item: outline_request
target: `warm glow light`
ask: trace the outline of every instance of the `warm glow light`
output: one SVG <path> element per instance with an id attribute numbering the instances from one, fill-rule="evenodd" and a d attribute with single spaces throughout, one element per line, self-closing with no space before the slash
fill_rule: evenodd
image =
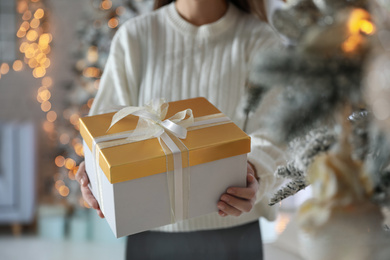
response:
<path id="1" fill-rule="evenodd" d="M 87 55 L 87 59 L 90 63 L 94 63 L 97 62 L 99 56 L 98 52 L 98 48 L 95 46 L 91 46 L 88 50 Z"/>
<path id="2" fill-rule="evenodd" d="M 65 162 L 65 167 L 70 170 L 74 168 L 76 166 L 76 162 L 72 159 L 71 158 L 67 158 Z"/>
<path id="3" fill-rule="evenodd" d="M 286 228 L 288 223 L 290 222 L 291 218 L 288 214 L 284 213 L 285 214 L 280 214 L 276 222 L 275 230 L 278 235 L 280 235 Z"/>
<path id="4" fill-rule="evenodd" d="M 74 175 L 73 171 L 69 171 L 68 174 L 68 178 L 71 180 L 75 180 L 75 173 Z"/>
<path id="5" fill-rule="evenodd" d="M 85 60 L 81 59 L 83 60 L 78 60 L 76 63 L 76 68 L 81 71 L 82 70 L 87 66 Z"/>
<path id="6" fill-rule="evenodd" d="M 52 35 L 48 33 L 46 33 L 42 34 L 39 38 L 39 45 L 41 45 L 43 47 L 47 46 L 52 40 Z"/>
<path id="7" fill-rule="evenodd" d="M 17 32 L 16 36 L 19 38 L 22 38 L 26 35 L 26 31 L 24 30 L 20 30 L 20 28 Z"/>
<path id="8" fill-rule="evenodd" d="M 79 156 L 83 156 L 83 145 L 80 143 L 76 143 L 78 144 L 74 145 L 74 149 L 77 155 Z"/>
<path id="9" fill-rule="evenodd" d="M 2 63 L 0 67 L 0 74 L 7 74 L 9 71 L 9 65 L 6 63 Z"/>
<path id="10" fill-rule="evenodd" d="M 343 51 L 348 52 L 352 52 L 356 50 L 361 43 L 363 39 L 361 35 L 357 34 L 355 35 L 351 35 L 342 45 L 342 47 Z"/>
<path id="11" fill-rule="evenodd" d="M 111 8 L 112 6 L 112 2 L 109 0 L 104 0 L 101 4 L 101 8 L 107 10 Z"/>
<path id="12" fill-rule="evenodd" d="M 33 44 L 29 45 L 27 49 L 25 51 L 25 57 L 28 59 L 30 59 L 34 57 L 36 51 L 35 50 L 32 46 L 34 45 L 31 45 Z"/>
<path id="13" fill-rule="evenodd" d="M 41 99 L 41 100 L 46 101 L 47 101 L 51 98 L 51 94 L 49 90 L 46 89 L 41 91 L 40 90 L 39 94 L 38 94 Z"/>
<path id="14" fill-rule="evenodd" d="M 51 50 L 51 47 L 49 45 L 46 47 L 42 48 L 42 52 L 46 54 L 49 54 Z"/>
<path id="15" fill-rule="evenodd" d="M 370 20 L 370 14 L 366 11 L 362 9 L 354 9 L 351 13 L 347 24 L 349 36 L 343 43 L 341 47 L 344 52 L 352 52 L 359 48 L 362 44 L 364 40 L 362 33 L 368 35 L 375 33 L 375 28 L 374 24 Z"/>
<path id="16" fill-rule="evenodd" d="M 42 80 L 42 85 L 47 87 L 51 87 L 53 83 L 53 81 L 51 77 L 46 76 L 46 78 L 45 76 Z"/>
<path id="17" fill-rule="evenodd" d="M 69 135 L 64 133 L 62 134 L 61 135 L 59 139 L 61 143 L 61 144 L 65 145 L 69 143 L 70 139 Z"/>
<path id="18" fill-rule="evenodd" d="M 360 28 L 361 32 L 362 32 L 368 35 L 372 35 L 375 31 L 375 27 L 374 24 L 369 21 L 365 20 L 362 20 L 360 24 Z"/>
<path id="19" fill-rule="evenodd" d="M 57 167 L 63 167 L 65 164 L 65 158 L 62 156 L 60 155 L 55 158 L 55 163 Z"/>
<path id="20" fill-rule="evenodd" d="M 72 145 L 75 146 L 77 144 L 82 142 L 80 138 L 74 138 L 72 141 Z"/>
<path id="21" fill-rule="evenodd" d="M 46 54 L 42 53 L 38 53 L 40 54 L 36 55 L 35 60 L 36 58 L 37 62 L 41 64 L 42 63 L 47 59 Z"/>
<path id="22" fill-rule="evenodd" d="M 91 108 L 92 104 L 93 104 L 94 98 L 90 98 L 87 103 L 88 108 Z"/>
<path id="23" fill-rule="evenodd" d="M 23 53 L 29 48 L 29 44 L 27 42 L 23 42 L 20 46 L 19 49 L 21 53 Z"/>
<path id="24" fill-rule="evenodd" d="M 111 18 L 108 22 L 108 26 L 111 28 L 116 28 L 119 24 L 119 22 L 117 18 Z"/>
<path id="25" fill-rule="evenodd" d="M 25 11 L 22 17 L 22 19 L 26 21 L 26 20 L 30 20 L 32 16 L 31 12 L 28 10 L 26 11 Z"/>
<path id="26" fill-rule="evenodd" d="M 101 72 L 99 68 L 93 67 L 88 67 L 83 70 L 83 76 L 91 78 L 96 78 L 100 76 L 100 72 Z"/>
<path id="27" fill-rule="evenodd" d="M 44 14 L 44 10 L 41 8 L 39 8 L 39 10 L 38 8 L 34 14 L 34 17 L 37 19 L 39 19 L 43 18 Z"/>
<path id="28" fill-rule="evenodd" d="M 53 111 L 51 111 L 47 113 L 46 117 L 49 122 L 54 122 L 57 118 L 57 113 Z"/>
<path id="29" fill-rule="evenodd" d="M 46 121 L 43 123 L 43 127 L 44 131 L 48 132 L 49 133 L 53 132 L 54 130 L 54 124 L 50 122 Z"/>
<path id="30" fill-rule="evenodd" d="M 27 39 L 32 42 L 37 40 L 38 39 L 38 35 L 37 31 L 30 29 L 32 30 L 29 30 L 26 36 Z"/>
<path id="31" fill-rule="evenodd" d="M 40 23 L 41 22 L 37 19 L 35 18 L 31 20 L 30 24 L 31 28 L 34 28 L 35 29 L 39 27 Z"/>
<path id="32" fill-rule="evenodd" d="M 61 186 L 59 189 L 59 194 L 64 197 L 68 196 L 69 194 L 69 189 L 68 187 L 64 185 L 65 186 Z"/>
<path id="33" fill-rule="evenodd" d="M 44 76 L 45 76 L 46 72 L 46 69 L 43 67 L 36 67 L 33 71 L 33 76 L 36 78 L 40 78 Z"/>
<path id="34" fill-rule="evenodd" d="M 64 119 L 69 120 L 72 114 L 73 113 L 69 110 L 71 109 L 65 109 L 63 112 L 63 118 L 66 118 Z"/>
<path id="35" fill-rule="evenodd" d="M 65 184 L 63 180 L 57 180 L 55 183 L 55 187 L 58 191 L 62 186 L 66 185 Z"/>
<path id="36" fill-rule="evenodd" d="M 41 61 L 41 66 L 45 68 L 48 68 L 50 65 L 51 64 L 50 59 L 46 58 Z"/>
<path id="37" fill-rule="evenodd" d="M 18 60 L 16 60 L 15 62 L 14 60 L 13 67 L 14 71 L 21 71 L 23 69 L 23 65 L 22 61 Z"/>
<path id="38" fill-rule="evenodd" d="M 77 114 L 73 114 L 71 115 L 69 121 L 70 119 L 71 124 L 75 125 L 78 124 L 79 120 L 79 115 Z"/>
<path id="39" fill-rule="evenodd" d="M 20 26 L 20 30 L 22 30 L 26 31 L 30 29 L 30 23 L 28 21 L 24 21 Z"/>
<path id="40" fill-rule="evenodd" d="M 31 58 L 28 63 L 29 67 L 33 69 L 34 68 L 38 67 L 39 65 L 36 59 L 32 58 Z"/>
<path id="41" fill-rule="evenodd" d="M 51 103 L 48 101 L 44 101 L 41 105 L 41 110 L 44 112 L 48 112 L 51 108 Z"/>
<path id="42" fill-rule="evenodd" d="M 25 12 L 27 10 L 28 6 L 27 2 L 25 1 L 19 1 L 17 5 L 17 12 L 21 14 Z"/>

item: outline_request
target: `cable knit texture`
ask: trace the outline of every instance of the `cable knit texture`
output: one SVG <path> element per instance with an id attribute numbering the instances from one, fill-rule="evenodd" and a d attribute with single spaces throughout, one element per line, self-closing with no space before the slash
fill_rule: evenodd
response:
<path id="1" fill-rule="evenodd" d="M 206 98 L 242 128 L 244 122 L 245 86 L 251 60 L 256 50 L 268 48 L 276 43 L 277 38 L 268 25 L 230 5 L 225 15 L 216 22 L 198 27 L 189 23 L 182 18 L 172 3 L 151 13 L 134 18 L 126 22 L 117 32 L 112 43 L 109 57 L 100 83 L 100 87 L 90 112 L 90 115 L 113 111 L 117 106 L 139 106 L 154 98 L 164 97 L 168 102 L 202 96 Z M 254 132 L 261 126 L 257 115 L 251 118 L 248 130 L 252 133 L 252 151 L 249 155 L 249 159 L 256 169 L 260 178 L 260 189 L 257 195 L 257 203 L 252 211 L 239 217 L 221 217 L 215 213 L 159 228 L 158 230 L 167 232 L 202 230 L 235 226 L 252 221 L 262 216 L 272 220 L 275 216 L 274 208 L 268 207 L 268 192 L 278 184 L 273 175 L 278 163 L 283 162 L 283 152 L 261 134 Z"/>

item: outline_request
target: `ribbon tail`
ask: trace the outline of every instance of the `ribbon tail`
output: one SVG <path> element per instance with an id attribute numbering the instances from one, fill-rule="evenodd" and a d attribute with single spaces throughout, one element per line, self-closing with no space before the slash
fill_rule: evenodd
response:
<path id="1" fill-rule="evenodd" d="M 184 220 L 187 214 L 184 212 L 185 204 L 184 198 L 183 181 L 183 169 L 182 165 L 181 152 L 178 146 L 172 140 L 167 133 L 163 133 L 160 137 L 167 146 L 172 153 L 174 162 L 174 174 L 173 178 L 174 194 L 174 217 L 175 221 L 180 221 Z"/>
<path id="2" fill-rule="evenodd" d="M 130 115 L 136 112 L 145 109 L 142 107 L 137 107 L 129 106 L 131 107 L 126 107 L 120 110 L 116 113 L 114 115 L 111 123 L 109 127 L 106 132 L 108 132 L 111 128 L 114 125 L 121 120 L 129 115 Z"/>

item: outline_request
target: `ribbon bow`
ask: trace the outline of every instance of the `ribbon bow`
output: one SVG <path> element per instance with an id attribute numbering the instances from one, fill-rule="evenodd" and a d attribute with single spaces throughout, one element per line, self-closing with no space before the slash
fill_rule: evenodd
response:
<path id="1" fill-rule="evenodd" d="M 167 113 L 169 105 L 164 99 L 155 99 L 142 107 L 134 107 L 132 106 L 126 107 L 120 110 L 114 115 L 110 126 L 108 130 L 118 122 L 129 115 L 134 115 L 140 117 L 137 125 L 133 132 L 129 134 L 126 140 L 133 141 L 139 141 L 155 137 L 159 138 L 166 130 L 181 139 L 185 139 L 187 135 L 187 128 L 194 124 L 194 117 L 191 109 L 186 109 L 177 113 L 168 119 L 164 119 Z"/>

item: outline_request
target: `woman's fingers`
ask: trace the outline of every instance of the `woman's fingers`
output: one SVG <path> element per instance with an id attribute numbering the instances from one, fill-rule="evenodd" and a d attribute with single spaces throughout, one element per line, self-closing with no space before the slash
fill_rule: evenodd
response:
<path id="1" fill-rule="evenodd" d="M 89 179 L 85 170 L 85 164 L 83 161 L 79 166 L 78 172 L 76 174 L 76 180 L 80 183 L 80 187 L 83 199 L 86 201 L 89 206 L 96 210 L 99 217 L 104 218 L 104 214 L 102 212 L 96 199 L 92 193 L 88 186 L 89 182 Z"/>
<path id="2" fill-rule="evenodd" d="M 254 176 L 252 174 L 248 174 L 247 177 L 247 187 L 243 188 L 237 187 L 232 187 L 228 188 L 227 193 L 233 196 L 240 198 L 249 200 L 255 197 L 258 189 L 258 183 Z"/>
<path id="3" fill-rule="evenodd" d="M 248 170 L 247 179 L 247 187 L 243 188 L 239 187 L 232 187 L 228 188 L 227 193 L 223 194 L 220 199 L 217 205 L 219 211 L 219 215 L 223 217 L 230 215 L 235 216 L 239 216 L 243 213 L 251 211 L 255 203 L 256 195 L 259 185 L 257 181 L 252 172 Z"/>
<path id="4" fill-rule="evenodd" d="M 229 196 L 228 194 L 224 194 L 221 198 L 221 201 L 230 206 L 242 212 L 250 212 L 254 205 L 254 199 L 248 200 L 244 200 L 237 198 L 233 196 Z"/>
<path id="5" fill-rule="evenodd" d="M 83 198 L 88 204 L 90 206 L 94 209 L 99 209 L 99 207 L 98 203 L 96 199 L 89 188 L 90 187 L 83 187 L 82 185 L 81 190 L 81 191 Z"/>
<path id="6" fill-rule="evenodd" d="M 76 174 L 76 180 L 80 183 L 81 187 L 87 187 L 89 180 L 85 170 L 85 165 L 84 161 L 80 163 L 78 170 Z"/>
<path id="7" fill-rule="evenodd" d="M 230 205 L 222 201 L 219 201 L 217 205 L 218 209 L 227 215 L 238 216 L 240 216 L 242 213 L 243 212 L 237 209 L 238 208 L 233 207 Z"/>

